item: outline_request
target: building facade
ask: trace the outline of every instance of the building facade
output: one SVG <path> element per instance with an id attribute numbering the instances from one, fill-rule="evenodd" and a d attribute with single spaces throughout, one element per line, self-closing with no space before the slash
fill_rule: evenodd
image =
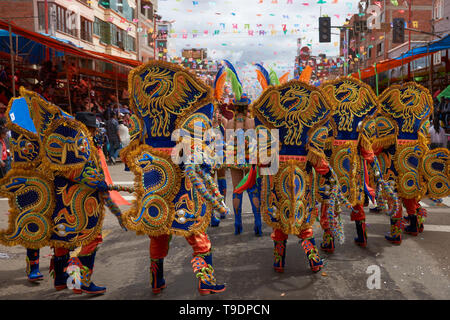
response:
<path id="1" fill-rule="evenodd" d="M 134 60 L 138 60 L 137 29 L 137 11 L 136 0 L 33 0 L 24 1 L 0 0 L 0 16 L 4 19 L 10 19 L 19 26 L 32 31 L 45 34 L 69 41 L 85 49 Z M 20 18 L 22 17 L 35 17 L 33 18 Z"/>
<path id="2" fill-rule="evenodd" d="M 346 26 L 351 28 L 349 31 L 349 48 L 348 52 L 350 60 L 350 65 L 349 72 L 356 72 L 360 69 L 363 69 L 381 61 L 398 56 L 412 48 L 423 45 L 436 38 L 431 35 L 433 31 L 433 0 L 398 0 L 398 6 L 393 5 L 390 1 L 380 1 L 366 0 L 363 4 L 359 6 L 359 13 L 354 15 L 347 21 Z M 417 31 L 404 30 L 404 43 L 393 43 L 393 39 L 392 24 L 395 18 L 404 18 L 406 27 Z M 378 6 L 380 15 L 379 24 L 379 28 L 375 28 L 374 22 L 368 9 L 372 10 L 373 6 Z M 344 43 L 345 35 L 345 31 L 341 29 L 341 54 L 343 57 L 345 48 Z M 360 31 L 358 25 L 360 21 L 367 27 Z"/>
<path id="3" fill-rule="evenodd" d="M 169 54 L 168 56 L 169 48 L 169 33 L 171 29 L 171 22 L 162 20 L 157 20 L 156 23 L 157 27 L 156 34 L 156 43 L 155 41 L 156 49 L 156 56 L 157 60 L 169 61 Z"/>
<path id="4" fill-rule="evenodd" d="M 156 59 L 156 33 L 157 27 L 156 23 L 158 16 L 156 13 L 158 8 L 158 0 L 137 0 L 138 16 L 137 29 L 138 55 L 140 62 L 146 62 L 152 59 Z"/>

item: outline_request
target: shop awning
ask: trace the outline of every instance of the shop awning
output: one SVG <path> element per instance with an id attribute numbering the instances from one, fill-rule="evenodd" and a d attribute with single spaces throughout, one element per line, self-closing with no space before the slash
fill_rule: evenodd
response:
<path id="1" fill-rule="evenodd" d="M 42 44 L 19 35 L 12 33 L 12 43 L 14 52 L 20 59 L 26 63 L 31 64 L 39 64 L 45 60 L 45 50 L 46 46 Z M 10 59 L 10 53 L 9 32 L 5 30 L 0 30 L 0 58 L 6 58 Z M 64 56 L 64 52 L 55 50 L 50 47 L 49 52 L 51 56 Z"/>
<path id="2" fill-rule="evenodd" d="M 363 79 L 375 76 L 376 73 L 380 74 L 382 72 L 396 68 L 406 64 L 412 61 L 432 54 L 439 51 L 449 49 L 450 47 L 450 34 L 444 37 L 444 38 L 430 42 L 428 45 L 412 49 L 407 52 L 396 58 L 382 61 L 376 64 L 376 71 L 374 66 L 373 66 L 360 70 L 360 76 L 357 71 L 351 75 L 354 77 Z"/>

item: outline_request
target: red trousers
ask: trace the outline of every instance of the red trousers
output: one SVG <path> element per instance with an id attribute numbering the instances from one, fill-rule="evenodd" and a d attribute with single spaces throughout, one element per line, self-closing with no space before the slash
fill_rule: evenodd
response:
<path id="1" fill-rule="evenodd" d="M 166 257 L 168 253 L 170 240 L 171 235 L 163 235 L 154 237 L 149 236 L 150 240 L 150 259 L 161 259 Z M 186 238 L 187 242 L 190 244 L 193 250 L 193 256 L 208 253 L 211 249 L 211 243 L 206 233 L 200 233 L 202 234 L 192 235 Z"/>
<path id="2" fill-rule="evenodd" d="M 330 228 L 327 211 L 329 207 L 329 204 L 323 203 L 321 203 L 320 223 L 322 229 L 325 230 L 329 229 Z"/>
<path id="3" fill-rule="evenodd" d="M 360 221 L 365 220 L 365 215 L 364 208 L 362 204 L 358 204 L 354 206 L 353 205 L 353 210 L 356 210 L 351 212 L 351 221 Z"/>
<path id="4" fill-rule="evenodd" d="M 288 239 L 288 235 L 284 233 L 281 229 L 274 229 L 271 235 L 272 240 L 275 241 L 283 241 Z M 303 230 L 298 236 L 297 234 L 298 238 L 299 238 L 303 240 L 305 239 L 312 238 L 313 236 L 313 232 L 312 228 L 311 228 Z"/>
<path id="5" fill-rule="evenodd" d="M 406 210 L 408 215 L 415 215 L 417 210 L 418 208 L 419 210 L 420 206 L 419 202 L 415 199 L 409 199 L 401 198 L 404 206 L 405 206 Z"/>
<path id="6" fill-rule="evenodd" d="M 83 245 L 79 254 L 80 256 L 84 256 L 92 254 L 96 249 L 101 242 L 102 244 L 102 237 L 101 233 L 99 233 L 96 238 L 95 238 L 89 243 L 85 245 Z M 54 247 L 54 255 L 58 257 L 63 256 L 69 253 L 70 251 L 71 250 L 61 247 Z"/>

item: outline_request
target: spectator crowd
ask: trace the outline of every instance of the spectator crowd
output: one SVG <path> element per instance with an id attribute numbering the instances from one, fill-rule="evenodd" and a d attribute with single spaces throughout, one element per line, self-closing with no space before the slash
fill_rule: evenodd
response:
<path id="1" fill-rule="evenodd" d="M 120 102 L 127 101 L 127 95 L 125 91 L 121 96 L 122 100 L 114 94 L 105 90 L 94 90 L 88 80 L 82 78 L 74 64 L 69 65 L 67 73 L 70 80 L 70 103 L 66 92 L 59 87 L 57 80 L 60 66 L 53 65 L 52 61 L 46 61 L 41 66 L 36 84 L 31 84 L 27 81 L 21 79 L 19 72 L 15 72 L 15 79 L 16 96 L 20 86 L 38 93 L 48 101 L 57 105 L 66 112 L 70 112 L 74 115 L 78 112 L 92 112 L 96 114 L 98 128 L 95 139 L 96 143 L 101 147 L 109 164 L 114 164 L 120 160 L 119 154 L 120 150 L 129 144 L 130 138 L 128 131 L 130 120 L 131 112 L 126 104 Z M 11 158 L 9 151 L 9 132 L 6 128 L 5 114 L 8 103 L 13 96 L 11 72 L 8 66 L 0 65 L 0 172 L 0 178 L 8 171 Z M 59 96 L 62 90 L 65 96 Z M 65 68 L 65 62 L 61 66 Z"/>

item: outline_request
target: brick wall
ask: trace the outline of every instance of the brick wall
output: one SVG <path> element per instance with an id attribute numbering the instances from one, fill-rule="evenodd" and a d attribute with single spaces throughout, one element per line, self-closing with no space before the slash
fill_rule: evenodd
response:
<path id="1" fill-rule="evenodd" d="M 410 25 L 409 22 L 409 11 L 404 5 L 403 0 L 398 0 L 399 6 L 390 5 L 390 1 L 386 1 L 386 22 L 391 24 L 394 18 L 404 18 L 410 28 L 416 29 L 427 32 L 432 32 L 432 24 L 433 0 L 407 0 L 408 4 L 412 1 Z M 361 69 L 383 60 L 389 58 L 389 51 L 401 45 L 398 43 L 392 43 L 393 38 L 392 31 L 387 32 L 379 30 L 372 30 L 364 35 L 356 39 L 356 48 L 364 48 L 365 55 L 363 60 L 355 64 Z M 416 32 L 405 30 L 405 42 L 409 42 L 409 34 L 411 34 L 411 41 L 413 42 L 434 40 L 432 36 Z M 378 53 L 377 47 L 381 44 L 381 51 Z M 369 49 L 372 52 L 369 59 Z M 409 48 L 406 45 L 406 50 Z"/>
<path id="2" fill-rule="evenodd" d="M 0 18 L 7 20 L 8 18 L 23 17 L 28 17 L 37 16 L 37 13 L 34 13 L 33 4 L 33 0 L 0 0 Z M 34 20 L 38 18 L 20 18 L 16 19 L 12 19 L 15 24 L 26 29 L 34 31 L 35 27 Z"/>

